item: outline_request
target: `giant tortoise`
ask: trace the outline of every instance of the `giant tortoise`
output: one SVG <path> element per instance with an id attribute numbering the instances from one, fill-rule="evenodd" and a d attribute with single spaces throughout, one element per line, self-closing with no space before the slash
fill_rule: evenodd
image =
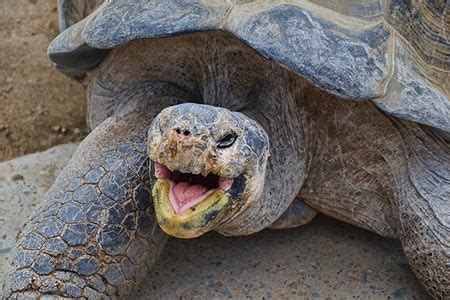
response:
<path id="1" fill-rule="evenodd" d="M 59 3 L 62 32 L 49 46 L 49 56 L 59 70 L 81 82 L 86 90 L 88 105 L 88 124 L 92 130 L 27 223 L 19 236 L 6 292 L 8 297 L 51 295 L 66 297 L 109 298 L 126 297 L 132 288 L 144 278 L 161 251 L 168 235 L 183 238 L 193 238 L 212 230 L 227 236 L 248 235 L 266 228 L 290 228 L 307 223 L 319 212 L 388 237 L 399 238 L 412 270 L 434 298 L 450 298 L 450 81 L 449 10 L 444 0 L 429 1 L 417 0 L 309 0 L 213 0 L 63 1 Z"/>

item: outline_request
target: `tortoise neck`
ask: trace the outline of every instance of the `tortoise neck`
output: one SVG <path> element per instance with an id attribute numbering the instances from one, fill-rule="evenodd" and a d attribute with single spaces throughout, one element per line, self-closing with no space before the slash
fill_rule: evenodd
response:
<path id="1" fill-rule="evenodd" d="M 270 88 L 261 90 L 255 103 L 246 105 L 247 109 L 240 111 L 258 122 L 265 130 L 269 136 L 270 148 L 270 155 L 267 163 L 264 182 L 264 188 L 260 198 L 253 201 L 243 214 L 233 220 L 232 224 L 228 224 L 226 230 L 220 230 L 223 235 L 242 235 L 256 232 L 271 225 L 289 206 L 298 194 L 305 180 L 310 165 L 313 146 L 311 135 L 313 131 L 309 129 L 313 124 L 312 118 L 308 112 L 298 107 L 297 100 L 285 86 L 280 84 L 278 88 Z M 281 82 L 287 78 L 280 78 Z"/>

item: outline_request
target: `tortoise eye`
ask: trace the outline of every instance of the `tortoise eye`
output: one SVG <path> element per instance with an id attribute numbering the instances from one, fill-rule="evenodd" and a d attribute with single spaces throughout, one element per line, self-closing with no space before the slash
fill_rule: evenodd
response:
<path id="1" fill-rule="evenodd" d="M 237 138 L 237 135 L 234 133 L 228 133 L 217 142 L 218 144 L 217 148 L 225 148 L 230 147 L 234 143 Z"/>

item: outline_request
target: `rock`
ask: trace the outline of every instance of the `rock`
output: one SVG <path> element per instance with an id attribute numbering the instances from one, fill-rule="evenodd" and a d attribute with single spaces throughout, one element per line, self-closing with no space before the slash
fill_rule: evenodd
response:
<path id="1" fill-rule="evenodd" d="M 193 240 L 170 239 L 161 257 L 144 282 L 135 291 L 132 299 L 219 298 L 274 298 L 315 299 L 358 298 L 425 299 L 429 297 L 411 271 L 402 253 L 400 242 L 384 238 L 359 228 L 321 216 L 303 227 L 287 230 L 269 230 L 247 237 L 224 238 L 214 232 Z M 77 146 L 69 144 L 55 147 L 47 151 L 22 157 L 0 164 L 0 263 L 0 286 L 3 286 L 3 274 L 17 234 L 30 213 L 39 202 Z M 76 262 L 81 273 L 89 274 L 98 267 L 95 261 L 88 261 L 82 256 Z M 33 267 L 45 274 L 47 265 L 53 263 L 49 257 L 49 261 L 40 262 Z M 107 275 L 114 279 L 117 275 L 112 268 Z M 78 291 L 72 290 L 72 295 L 77 295 Z"/>
<path id="2" fill-rule="evenodd" d="M 67 144 L 65 145 L 57 146 L 41 153 L 28 155 L 4 162 L 0 163 L 0 226 L 1 230 L 0 241 L 0 288 L 3 284 L 3 276 L 5 268 L 9 261 L 9 256 L 14 246 L 16 236 L 28 217 L 38 204 L 57 176 L 67 163 L 76 147 L 76 144 Z"/>
<path id="3" fill-rule="evenodd" d="M 225 238 L 214 232 L 193 240 L 170 240 L 147 280 L 138 287 L 133 299 L 222 299 L 226 298 L 285 299 L 426 299 L 430 298 L 410 269 L 403 254 L 400 242 L 382 237 L 362 229 L 320 215 L 309 224 L 302 227 L 286 230 L 266 230 L 251 236 Z"/>

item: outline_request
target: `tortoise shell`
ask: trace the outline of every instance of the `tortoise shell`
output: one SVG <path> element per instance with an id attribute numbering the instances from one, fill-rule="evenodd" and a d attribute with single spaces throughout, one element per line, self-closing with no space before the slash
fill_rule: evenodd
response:
<path id="1" fill-rule="evenodd" d="M 450 129 L 450 58 L 450 44 L 445 34 L 450 28 L 450 14 L 445 1 L 399 0 L 336 0 L 332 1 L 318 0 L 277 0 L 234 0 L 230 1 L 210 0 L 194 0 L 190 1 L 174 0 L 155 1 L 147 0 L 133 1 L 117 0 L 113 1 L 89 0 L 75 2 L 61 0 L 60 5 L 60 25 L 64 31 L 49 45 L 48 54 L 59 70 L 71 76 L 80 77 L 98 65 L 110 50 L 137 39 L 167 37 L 189 32 L 220 30 L 229 32 L 266 57 L 275 61 L 308 80 L 320 88 L 346 99 L 356 101 L 370 100 L 388 114 L 434 127 L 448 133 Z"/>

